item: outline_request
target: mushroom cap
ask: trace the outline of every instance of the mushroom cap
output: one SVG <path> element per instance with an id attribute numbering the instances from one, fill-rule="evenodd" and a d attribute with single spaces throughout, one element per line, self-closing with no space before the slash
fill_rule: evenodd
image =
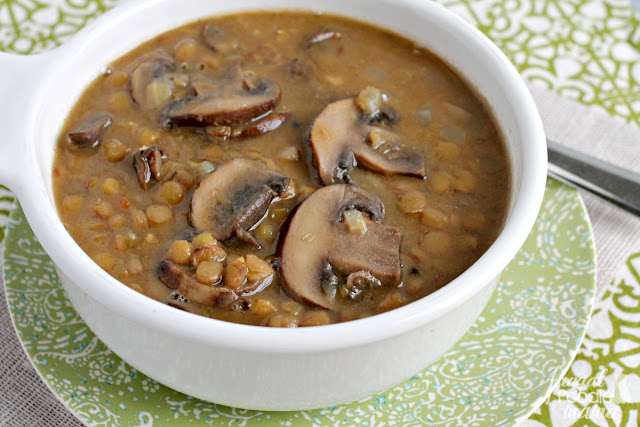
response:
<path id="1" fill-rule="evenodd" d="M 166 155 L 163 149 L 158 146 L 154 146 L 150 147 L 143 147 L 133 154 L 133 165 L 139 185 L 143 190 L 147 190 L 154 186 L 156 182 L 160 179 L 161 175 L 163 160 L 166 159 Z"/>
<path id="2" fill-rule="evenodd" d="M 350 184 L 351 180 L 349 173 L 351 169 L 359 163 L 367 168 L 380 173 L 392 175 L 396 174 L 414 176 L 424 178 L 426 174 L 425 157 L 424 153 L 405 148 L 401 148 L 384 154 L 371 147 L 367 142 L 370 132 L 383 132 L 387 135 L 397 139 L 396 135 L 386 130 L 373 126 L 363 119 L 363 115 L 357 107 L 353 98 L 348 98 L 329 104 L 316 118 L 310 128 L 308 135 L 308 142 L 312 157 L 313 163 L 317 170 L 319 182 L 326 185 L 342 182 Z"/>
<path id="3" fill-rule="evenodd" d="M 396 286 L 400 283 L 401 271 L 399 256 L 401 233 L 399 229 L 381 224 L 385 214 L 384 206 L 381 201 L 369 193 L 354 185 L 336 184 L 319 189 L 300 204 L 291 218 L 280 245 L 281 267 L 280 267 L 282 287 L 288 295 L 299 301 L 323 308 L 331 308 L 332 302 L 323 290 L 322 281 L 328 266 L 334 271 L 346 276 L 356 272 L 367 271 L 384 285 Z M 364 234 L 351 234 L 342 220 L 344 211 L 354 209 L 366 214 L 370 221 Z"/>
<path id="4" fill-rule="evenodd" d="M 207 23 L 202 27 L 201 34 L 202 40 L 204 44 L 215 52 L 217 52 L 219 49 L 218 45 L 220 44 L 223 33 L 221 29 L 216 25 L 211 23 Z"/>
<path id="5" fill-rule="evenodd" d="M 217 240 L 226 240 L 235 235 L 244 240 L 251 240 L 248 230 L 260 220 L 266 213 L 270 204 L 274 197 L 281 195 L 286 191 L 290 179 L 275 172 L 259 161 L 239 158 L 225 162 L 203 180 L 192 196 L 190 216 L 191 224 L 197 229 L 209 231 Z"/>
<path id="6" fill-rule="evenodd" d="M 238 300 L 238 295 L 232 290 L 224 286 L 206 285 L 199 282 L 191 276 L 188 272 L 171 261 L 165 259 L 160 263 L 157 273 L 159 280 L 167 287 L 171 289 L 177 289 L 180 294 L 189 299 L 200 304 L 212 306 L 230 307 L 234 301 Z"/>
<path id="7" fill-rule="evenodd" d="M 177 126 L 194 126 L 198 127 L 213 126 L 247 123 L 264 115 L 274 109 L 281 97 L 280 87 L 272 81 L 243 73 L 239 66 L 234 66 L 225 78 L 215 82 L 211 81 L 207 82 L 205 77 L 199 76 L 192 84 L 197 95 L 188 97 L 170 104 L 166 116 L 169 121 Z"/>
<path id="8" fill-rule="evenodd" d="M 102 136 L 107 127 L 111 126 L 112 120 L 111 115 L 104 113 L 100 113 L 85 121 L 81 126 L 68 134 L 68 146 L 73 149 L 96 148 L 99 144 Z"/>
<path id="9" fill-rule="evenodd" d="M 168 75 L 175 70 L 175 64 L 172 58 L 164 51 L 159 51 L 146 56 L 132 71 L 130 75 L 130 91 L 133 101 L 144 108 L 154 108 L 153 104 L 148 98 L 148 86 L 155 80 L 166 80 L 165 84 L 173 86 Z"/>

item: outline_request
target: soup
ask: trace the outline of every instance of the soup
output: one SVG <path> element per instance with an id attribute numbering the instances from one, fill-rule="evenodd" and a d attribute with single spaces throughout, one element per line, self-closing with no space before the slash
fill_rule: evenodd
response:
<path id="1" fill-rule="evenodd" d="M 450 68 L 425 50 L 396 35 L 368 25 L 338 17 L 299 12 L 238 14 L 196 22 L 158 36 L 117 60 L 83 93 L 59 136 L 53 172 L 54 191 L 60 217 L 73 238 L 100 267 L 131 288 L 175 308 L 218 319 L 247 324 L 280 327 L 313 326 L 359 319 L 402 306 L 440 289 L 474 263 L 496 239 L 506 218 L 511 176 L 504 144 L 485 105 Z"/>

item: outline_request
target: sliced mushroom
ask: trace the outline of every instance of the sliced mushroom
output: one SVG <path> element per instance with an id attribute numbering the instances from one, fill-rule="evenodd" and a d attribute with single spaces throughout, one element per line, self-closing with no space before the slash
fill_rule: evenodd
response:
<path id="1" fill-rule="evenodd" d="M 133 165 L 140 187 L 144 190 L 150 189 L 161 177 L 162 164 L 166 156 L 162 148 L 157 146 L 151 146 L 153 147 L 144 148 L 144 147 L 136 152 L 133 157 Z"/>
<path id="2" fill-rule="evenodd" d="M 241 138 L 254 137 L 278 129 L 287 119 L 291 115 L 287 111 L 282 113 L 275 113 L 260 121 L 251 124 L 232 133 L 231 138 Z"/>
<path id="3" fill-rule="evenodd" d="M 171 261 L 165 259 L 160 264 L 158 268 L 157 275 L 160 281 L 166 286 L 171 289 L 177 289 L 180 294 L 191 301 L 201 304 L 210 306 L 231 307 L 238 298 L 238 295 L 232 290 L 226 287 L 217 285 L 206 285 L 199 282 L 188 273 L 187 271 Z"/>
<path id="4" fill-rule="evenodd" d="M 191 223 L 195 228 L 210 232 L 217 240 L 227 240 L 234 236 L 260 247 L 258 243 L 248 231 L 265 215 L 273 198 L 283 194 L 287 189 L 290 179 L 273 171 L 259 161 L 243 159 L 235 159 L 224 163 L 202 181 L 192 196 L 190 217 Z"/>
<path id="5" fill-rule="evenodd" d="M 360 162 L 363 166 L 374 171 L 390 175 L 408 175 L 424 178 L 426 174 L 425 157 L 424 153 L 399 146 L 397 135 L 387 130 L 371 125 L 368 119 L 363 121 L 363 115 L 356 105 L 352 97 L 329 104 L 315 119 L 308 133 L 308 142 L 312 157 L 313 163 L 317 170 L 319 181 L 326 185 L 342 182 L 351 183 L 350 170 Z M 377 148 L 367 140 L 376 134 L 381 134 L 389 143 Z"/>
<path id="6" fill-rule="evenodd" d="M 221 140 L 245 138 L 253 137 L 276 130 L 287 120 L 290 115 L 287 111 L 280 113 L 275 113 L 270 115 L 264 119 L 246 125 L 233 128 L 229 126 L 209 126 L 205 129 L 207 134 L 216 140 Z"/>
<path id="7" fill-rule="evenodd" d="M 381 224 L 385 214 L 382 202 L 357 186 L 340 184 L 320 188 L 300 204 L 291 219 L 288 228 L 283 234 L 280 246 L 281 265 L 280 270 L 282 287 L 289 296 L 305 303 L 324 308 L 331 308 L 334 303 L 325 289 L 334 289 L 337 282 L 334 272 L 346 276 L 359 272 L 366 271 L 382 284 L 388 286 L 396 286 L 400 283 L 401 271 L 399 256 L 401 234 L 400 229 Z M 357 209 L 367 215 L 370 222 L 364 234 L 351 234 L 342 220 L 344 211 Z M 323 283 L 332 280 L 333 286 Z"/>
<path id="8" fill-rule="evenodd" d="M 224 52 L 228 51 L 231 47 L 229 43 L 224 41 L 224 34 L 220 27 L 212 23 L 208 23 L 203 26 L 201 34 L 204 44 L 209 48 L 215 52 Z"/>
<path id="9" fill-rule="evenodd" d="M 158 51 L 144 58 L 132 71 L 130 77 L 130 90 L 132 99 L 139 105 L 144 108 L 158 108 L 163 106 L 170 101 L 174 85 L 169 74 L 175 71 L 175 64 L 172 58 L 163 51 Z"/>
<path id="10" fill-rule="evenodd" d="M 276 106 L 280 99 L 281 93 L 280 87 L 275 83 L 269 80 L 253 76 L 243 72 L 238 66 L 234 66 L 226 77 L 222 81 L 206 83 L 201 76 L 193 87 L 197 94 L 174 102 L 169 106 L 166 117 L 169 123 L 178 126 L 193 126 L 198 127 L 228 125 L 243 123 L 247 123 L 268 113 Z"/>
<path id="11" fill-rule="evenodd" d="M 78 128 L 68 134 L 68 146 L 74 149 L 94 148 L 99 145 L 101 136 L 102 136 L 106 128 L 112 123 L 112 118 L 110 114 L 102 113 L 90 118 Z"/>

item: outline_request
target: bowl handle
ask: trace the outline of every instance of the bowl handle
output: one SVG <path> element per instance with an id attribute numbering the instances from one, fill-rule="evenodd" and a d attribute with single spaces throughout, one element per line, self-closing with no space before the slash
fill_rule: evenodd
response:
<path id="1" fill-rule="evenodd" d="M 26 56 L 9 54 L 0 52 L 0 184 L 4 185 L 15 191 L 24 183 L 23 179 L 26 160 L 25 132 L 27 107 L 30 103 L 34 91 L 30 90 L 30 86 L 34 86 L 34 79 L 38 71 L 42 66 L 35 66 L 41 55 Z"/>

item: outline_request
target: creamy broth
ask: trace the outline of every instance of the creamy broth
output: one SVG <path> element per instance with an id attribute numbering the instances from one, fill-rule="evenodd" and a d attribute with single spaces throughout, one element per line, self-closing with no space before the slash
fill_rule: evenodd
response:
<path id="1" fill-rule="evenodd" d="M 238 323 L 287 327 L 320 325 L 362 318 L 410 303 L 441 288 L 474 263 L 497 238 L 506 216 L 511 178 L 504 144 L 486 107 L 463 81 L 436 57 L 405 39 L 368 25 L 332 16 L 292 12 L 240 14 L 196 22 L 158 36 L 117 60 L 86 90 L 68 118 L 58 141 L 53 173 L 55 197 L 62 222 L 76 241 L 100 267 L 128 286 L 156 300 L 193 313 Z"/>

